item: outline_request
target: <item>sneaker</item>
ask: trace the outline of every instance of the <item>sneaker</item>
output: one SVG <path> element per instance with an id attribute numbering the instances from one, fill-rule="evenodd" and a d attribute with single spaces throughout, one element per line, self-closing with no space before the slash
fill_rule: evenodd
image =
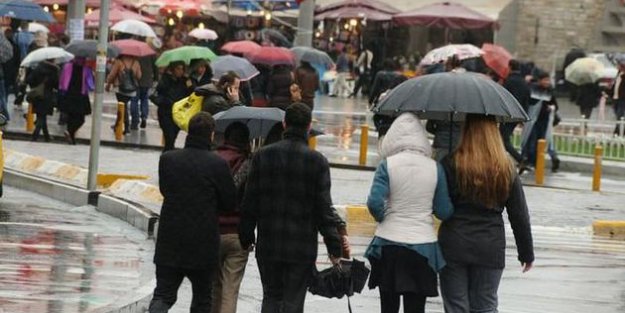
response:
<path id="1" fill-rule="evenodd" d="M 147 123 L 146 119 L 142 119 L 140 124 L 140 128 L 143 129 L 145 129 L 147 125 Z"/>

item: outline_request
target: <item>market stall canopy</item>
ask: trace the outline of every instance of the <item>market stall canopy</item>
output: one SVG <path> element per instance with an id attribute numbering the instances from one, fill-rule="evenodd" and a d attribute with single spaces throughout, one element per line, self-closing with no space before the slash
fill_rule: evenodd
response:
<path id="1" fill-rule="evenodd" d="M 109 12 L 109 25 L 117 23 L 123 20 L 138 20 L 150 24 L 156 24 L 156 21 L 153 19 L 130 10 L 118 5 L 113 5 Z M 98 26 L 99 22 L 100 14 L 100 9 L 93 11 L 85 16 L 85 22 L 87 26 Z"/>
<path id="2" fill-rule="evenodd" d="M 322 13 L 330 11 L 339 10 L 347 8 L 368 9 L 388 14 L 396 14 L 402 12 L 394 7 L 384 2 L 376 0 L 346 0 L 338 2 L 319 7 L 314 13 Z"/>
<path id="3" fill-rule="evenodd" d="M 357 19 L 361 18 L 373 21 L 390 21 L 393 15 L 391 14 L 364 7 L 359 8 L 355 7 L 345 7 L 339 9 L 328 11 L 315 15 L 315 20 L 319 21 L 329 19 L 327 20 L 350 19 Z"/>
<path id="4" fill-rule="evenodd" d="M 35 3 L 27 1 L 21 0 L 2 0 L 0 3 L 0 17 L 9 17 L 15 19 L 35 21 L 50 22 L 54 21 L 53 17 L 47 12 L 45 12 L 41 6 Z"/>
<path id="5" fill-rule="evenodd" d="M 34 3 L 44 6 L 52 6 L 56 4 L 62 6 L 67 6 L 70 1 L 76 1 L 74 0 L 35 0 Z M 101 1 L 99 0 L 86 0 L 85 2 L 87 7 L 100 7 Z"/>
<path id="6" fill-rule="evenodd" d="M 492 28 L 497 28 L 498 24 L 496 20 L 461 4 L 452 2 L 442 2 L 419 8 L 415 10 L 398 14 L 393 17 L 393 21 L 399 25 L 419 25 L 429 27 L 434 27 L 456 29 L 476 29 L 489 27 Z"/>

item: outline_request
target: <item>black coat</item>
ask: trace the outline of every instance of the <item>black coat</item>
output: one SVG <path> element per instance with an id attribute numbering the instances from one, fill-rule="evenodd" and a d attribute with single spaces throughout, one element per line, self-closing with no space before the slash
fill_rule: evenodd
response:
<path id="1" fill-rule="evenodd" d="M 504 83 L 504 87 L 510 92 L 521 105 L 526 112 L 529 106 L 530 96 L 530 88 L 523 75 L 519 72 L 511 72 L 507 79 L 506 79 Z"/>
<path id="2" fill-rule="evenodd" d="M 193 91 L 195 87 L 191 79 L 187 77 L 176 78 L 169 73 L 164 73 L 161 78 L 156 88 L 158 100 L 154 102 L 159 108 L 159 112 L 170 117 L 172 114 L 172 108 L 174 103 L 189 96 Z"/>
<path id="3" fill-rule="evenodd" d="M 292 102 L 291 97 L 290 86 L 294 83 L 292 73 L 287 70 L 279 70 L 271 75 L 267 87 L 267 94 L 269 101 L 269 106 L 279 108 L 285 110 Z"/>
<path id="4" fill-rule="evenodd" d="M 585 84 L 578 87 L 578 92 L 576 102 L 576 104 L 582 108 L 593 108 L 598 106 L 601 95 L 601 89 L 597 83 L 588 83 L 590 84 Z"/>
<path id="5" fill-rule="evenodd" d="M 246 247 L 256 242 L 256 257 L 260 260 L 264 260 L 295 263 L 314 263 L 317 257 L 318 231 L 323 235 L 329 254 L 341 257 L 341 244 L 337 229 L 341 223 L 332 204 L 330 192 L 331 184 L 329 166 L 325 157 L 318 152 L 309 149 L 305 133 L 287 129 L 283 140 L 263 148 L 254 155 L 242 206 L 242 216 L 239 233 L 242 246 Z M 254 231 L 257 228 L 258 237 L 255 241 Z"/>
<path id="6" fill-rule="evenodd" d="M 505 254 L 506 242 L 503 215 L 504 207 L 489 208 L 465 199 L 460 193 L 456 179 L 456 173 L 450 155 L 443 159 L 442 163 L 446 173 L 449 188 L 449 192 L 454 208 L 454 214 L 442 223 L 439 232 L 439 243 L 446 260 L 456 262 L 493 268 L 505 268 Z M 519 261 L 525 263 L 534 262 L 533 244 L 529 214 L 520 178 L 515 175 L 511 190 L 505 205 L 509 220 L 512 227 L 517 247 Z"/>
<path id="7" fill-rule="evenodd" d="M 201 86 L 196 89 L 195 92 L 197 94 L 204 97 L 202 105 L 202 111 L 207 112 L 214 115 L 220 112 L 228 110 L 232 107 L 241 105 L 241 102 L 232 102 L 227 99 L 225 90 L 222 89 L 211 83 L 211 84 Z"/>
<path id="8" fill-rule="evenodd" d="M 208 269 L 216 266 L 219 256 L 218 250 L 220 239 L 218 223 L 218 213 L 231 211 L 235 209 L 236 203 L 236 192 L 233 180 L 227 162 L 209 150 L 210 143 L 209 139 L 198 139 L 189 135 L 184 149 L 165 152 L 160 158 L 159 165 L 159 178 L 160 190 L 164 197 L 160 216 L 154 263 L 158 265 L 190 269 Z"/>
<path id="9" fill-rule="evenodd" d="M 44 96 L 43 98 L 33 102 L 34 114 L 43 114 L 52 115 L 57 102 L 59 81 L 59 67 L 54 64 L 46 62 L 40 62 L 28 75 L 26 78 L 26 83 L 32 88 L 44 83 Z"/>

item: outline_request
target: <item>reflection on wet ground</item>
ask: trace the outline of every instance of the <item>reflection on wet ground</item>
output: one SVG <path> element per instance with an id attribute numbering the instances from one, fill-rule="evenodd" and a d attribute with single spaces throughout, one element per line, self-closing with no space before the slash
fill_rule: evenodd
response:
<path id="1" fill-rule="evenodd" d="M 5 189 L 5 194 L 10 196 L 0 200 L 0 312 L 90 312 L 110 306 L 115 306 L 134 296 L 134 291 L 151 282 L 153 273 L 150 259 L 152 252 L 151 242 L 147 241 L 144 235 L 122 222 L 96 212 L 92 207 L 73 208 L 41 198 L 34 203 L 37 196 L 12 189 Z"/>

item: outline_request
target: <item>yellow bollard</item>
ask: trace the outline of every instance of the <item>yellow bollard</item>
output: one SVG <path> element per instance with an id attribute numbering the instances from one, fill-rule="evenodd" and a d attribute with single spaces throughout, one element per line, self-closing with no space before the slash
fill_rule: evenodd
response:
<path id="1" fill-rule="evenodd" d="M 365 124 L 361 126 L 360 150 L 359 159 L 359 165 L 361 166 L 365 166 L 367 162 L 368 139 L 368 134 L 369 126 Z"/>
<path id="2" fill-rule="evenodd" d="M 309 148 L 312 150 L 316 150 L 317 142 L 317 138 L 314 136 L 310 136 L 308 142 Z"/>
<path id="3" fill-rule="evenodd" d="M 117 111 L 117 115 L 118 117 L 117 122 L 115 126 L 115 137 L 116 141 L 122 141 L 123 137 L 125 113 L 125 105 L 122 101 L 118 103 Z"/>
<path id="4" fill-rule="evenodd" d="M 535 175 L 535 183 L 538 185 L 544 185 L 545 165 L 545 157 L 546 143 L 545 139 L 538 140 L 537 149 Z"/>
<path id="5" fill-rule="evenodd" d="M 600 144 L 595 146 L 594 159 L 593 179 L 592 186 L 592 191 L 600 191 L 601 186 L 602 164 L 603 148 Z"/>
<path id="6" fill-rule="evenodd" d="M 26 115 L 26 131 L 29 132 L 30 132 L 34 131 L 34 123 L 33 104 L 31 103 L 28 104 L 28 109 Z"/>

